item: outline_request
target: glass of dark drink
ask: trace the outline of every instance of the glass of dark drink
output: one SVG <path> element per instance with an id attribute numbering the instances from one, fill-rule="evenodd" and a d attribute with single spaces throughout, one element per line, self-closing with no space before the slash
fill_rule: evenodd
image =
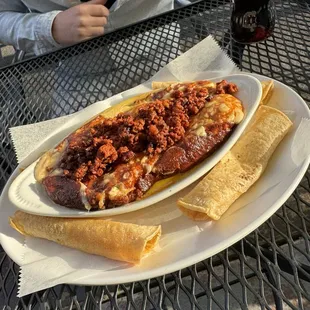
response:
<path id="1" fill-rule="evenodd" d="M 261 41 L 265 39 L 271 35 L 273 31 L 275 24 L 275 11 L 274 4 L 273 0 L 233 0 L 234 4 L 231 19 L 231 25 L 232 35 L 235 41 L 242 43 L 252 43 Z"/>

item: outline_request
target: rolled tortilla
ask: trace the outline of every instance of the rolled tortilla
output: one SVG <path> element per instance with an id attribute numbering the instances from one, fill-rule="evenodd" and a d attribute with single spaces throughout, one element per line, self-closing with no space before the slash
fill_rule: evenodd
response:
<path id="1" fill-rule="evenodd" d="M 99 218 L 86 219 L 46 217 L 28 214 L 18 210 L 9 220 L 12 227 L 23 235 L 47 239 L 68 247 L 76 249 L 92 254 L 100 255 L 108 258 L 136 264 L 140 263 L 141 259 L 153 249 L 157 244 L 161 234 L 161 226 L 145 226 L 126 223 L 116 222 Z"/>
<path id="2" fill-rule="evenodd" d="M 266 106 L 260 106 L 249 129 L 245 132 L 234 146 L 200 183 L 189 193 L 185 197 L 178 199 L 178 204 L 181 210 L 189 217 L 195 220 L 218 220 L 222 215 L 233 203 L 237 199 L 244 193 L 257 181 L 264 171 L 270 158 L 278 145 L 287 133 L 292 124 L 288 117 L 279 110 Z"/>
<path id="3" fill-rule="evenodd" d="M 266 80 L 268 81 L 263 81 L 261 82 L 262 88 L 262 97 L 260 103 L 261 105 L 265 105 L 269 103 L 268 102 L 273 92 L 274 87 L 274 83 L 273 80 Z"/>

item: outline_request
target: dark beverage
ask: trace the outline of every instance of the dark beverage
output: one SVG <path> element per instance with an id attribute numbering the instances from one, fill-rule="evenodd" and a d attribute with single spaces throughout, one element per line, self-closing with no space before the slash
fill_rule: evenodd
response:
<path id="1" fill-rule="evenodd" d="M 271 35 L 273 31 L 275 23 L 275 16 L 274 5 L 273 0 L 234 0 L 234 5 L 232 14 L 231 19 L 231 25 L 232 35 L 235 40 L 240 43 L 251 43 L 261 41 L 265 39 Z"/>

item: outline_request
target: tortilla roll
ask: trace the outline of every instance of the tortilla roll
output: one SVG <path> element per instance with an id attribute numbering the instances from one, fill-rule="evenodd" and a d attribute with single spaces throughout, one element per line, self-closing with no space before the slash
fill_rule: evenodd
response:
<path id="1" fill-rule="evenodd" d="M 261 82 L 262 86 L 262 97 L 260 103 L 261 105 L 265 105 L 269 103 L 268 102 L 273 92 L 274 87 L 274 83 L 273 80 L 269 80 L 267 81 L 263 81 Z"/>
<path id="2" fill-rule="evenodd" d="M 218 220 L 231 205 L 257 181 L 264 171 L 270 158 L 278 145 L 287 133 L 292 125 L 291 121 L 285 114 L 278 110 L 267 106 L 260 106 L 254 118 L 250 128 L 245 132 L 233 147 L 213 169 L 198 184 L 193 190 L 184 197 L 178 200 L 178 204 L 182 212 L 192 219 L 197 220 Z"/>
<path id="3" fill-rule="evenodd" d="M 157 244 L 161 234 L 161 226 L 145 226 L 126 223 L 116 222 L 99 218 L 82 219 L 70 218 L 59 218 L 39 216 L 25 213 L 21 211 L 17 211 L 9 220 L 12 227 L 23 235 L 28 236 L 41 238 L 56 242 L 56 243 L 92 254 L 103 256 L 108 258 L 136 264 L 140 263 L 141 259 L 153 249 Z"/>

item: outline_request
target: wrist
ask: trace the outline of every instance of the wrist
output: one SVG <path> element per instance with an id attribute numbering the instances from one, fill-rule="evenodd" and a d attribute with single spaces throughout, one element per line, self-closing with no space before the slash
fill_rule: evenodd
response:
<path id="1" fill-rule="evenodd" d="M 35 14 L 36 16 L 36 20 L 34 28 L 34 34 L 36 42 L 36 46 L 35 53 L 36 55 L 45 53 L 46 52 L 53 50 L 53 49 L 61 47 L 54 39 L 52 35 L 52 27 L 53 21 L 56 15 L 62 11 L 50 11 L 52 12 L 44 13 L 39 13 Z M 30 13 L 28 14 L 32 14 L 34 13 Z"/>
<path id="2" fill-rule="evenodd" d="M 57 46 L 58 47 L 63 46 L 61 39 L 59 36 L 59 32 L 57 26 L 57 20 L 59 17 L 63 12 L 61 11 L 53 11 L 56 12 L 52 20 L 51 27 L 50 26 L 50 31 L 51 37 L 53 41 L 53 45 Z"/>

